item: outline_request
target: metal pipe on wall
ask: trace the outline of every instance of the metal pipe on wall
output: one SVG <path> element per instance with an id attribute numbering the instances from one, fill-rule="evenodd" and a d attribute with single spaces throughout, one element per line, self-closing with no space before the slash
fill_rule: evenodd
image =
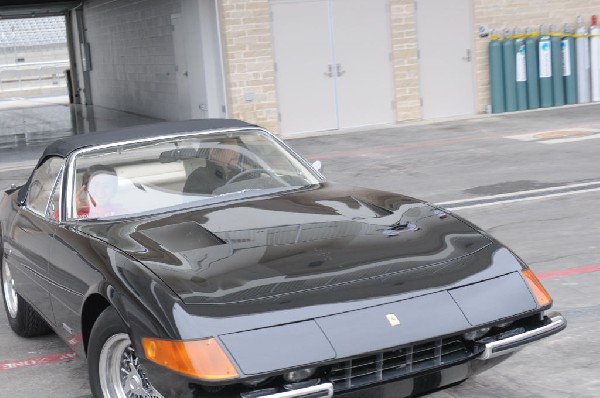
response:
<path id="1" fill-rule="evenodd" d="M 553 72 L 552 77 L 553 105 L 556 106 L 561 106 L 565 104 L 564 85 L 563 76 L 564 70 L 563 65 L 562 42 L 562 34 L 557 32 L 559 31 L 555 25 L 551 25 L 550 30 L 551 51 L 552 69 Z"/>
<path id="2" fill-rule="evenodd" d="M 570 24 L 565 24 L 564 30 L 565 34 L 561 44 L 563 64 L 563 74 L 565 90 L 565 100 L 566 104 L 573 104 L 577 103 L 577 71 L 575 47 L 575 42 L 573 37 L 573 29 Z"/>
<path id="3" fill-rule="evenodd" d="M 520 33 L 519 28 L 514 28 L 513 35 L 515 38 L 514 42 L 515 50 L 516 84 L 517 110 L 527 110 L 527 76 L 526 53 L 526 49 L 524 37 Z"/>
<path id="4" fill-rule="evenodd" d="M 587 103 L 591 101 L 590 81 L 591 77 L 590 72 L 589 35 L 588 29 L 585 25 L 581 16 L 577 17 L 576 43 L 577 83 L 578 103 Z"/>

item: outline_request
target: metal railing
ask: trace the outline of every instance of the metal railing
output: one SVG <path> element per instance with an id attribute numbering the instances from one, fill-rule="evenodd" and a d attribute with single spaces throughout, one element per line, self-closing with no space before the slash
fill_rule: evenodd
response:
<path id="1" fill-rule="evenodd" d="M 58 61 L 10 64 L 0 65 L 0 92 L 17 91 L 48 88 L 63 87 L 67 86 L 65 70 L 69 68 L 70 64 L 68 60 L 60 60 Z"/>

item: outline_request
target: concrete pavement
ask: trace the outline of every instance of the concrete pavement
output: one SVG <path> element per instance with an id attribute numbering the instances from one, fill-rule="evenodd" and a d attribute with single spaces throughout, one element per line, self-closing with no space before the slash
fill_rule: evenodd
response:
<path id="1" fill-rule="evenodd" d="M 457 202 L 468 206 L 470 199 L 488 198 L 485 207 L 465 207 L 456 212 L 493 234 L 514 250 L 539 274 L 567 269 L 600 264 L 600 191 L 571 188 L 575 185 L 600 183 L 600 105 L 582 106 L 502 115 L 439 123 L 422 123 L 383 129 L 300 138 L 287 141 L 303 156 L 324 161 L 326 177 L 337 182 L 400 192 L 434 202 Z M 566 331 L 523 350 L 497 367 L 456 386 L 431 394 L 432 398 L 519 397 L 600 397 L 600 336 L 600 271 L 556 277 L 543 281 L 555 300 L 555 307 L 567 317 L 569 325 Z M 80 359 L 0 371 L 0 386 L 14 397 L 83 397 L 89 395 L 85 363 Z M 0 363 L 68 351 L 68 347 L 54 336 L 32 339 L 21 339 L 11 334 L 4 316 L 0 316 Z M 15 164 L 4 172 L 0 164 L 0 185 L 25 179 L 29 172 L 21 164 Z M 36 154 L 32 150 L 20 156 L 14 151 L 14 158 L 21 162 L 34 159 Z M 506 203 L 506 197 L 529 199 Z M 551 196 L 559 192 L 570 193 L 560 196 Z"/>

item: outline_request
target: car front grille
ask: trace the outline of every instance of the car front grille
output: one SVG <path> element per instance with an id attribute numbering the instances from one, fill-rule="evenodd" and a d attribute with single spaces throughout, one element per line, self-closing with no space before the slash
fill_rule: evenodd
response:
<path id="1" fill-rule="evenodd" d="M 462 338 L 456 336 L 445 339 L 440 339 L 423 343 L 398 348 L 348 360 L 333 365 L 327 378 L 333 383 L 335 392 L 352 389 L 371 384 L 412 375 L 421 372 L 442 367 L 469 359 L 478 353 L 468 348 Z"/>

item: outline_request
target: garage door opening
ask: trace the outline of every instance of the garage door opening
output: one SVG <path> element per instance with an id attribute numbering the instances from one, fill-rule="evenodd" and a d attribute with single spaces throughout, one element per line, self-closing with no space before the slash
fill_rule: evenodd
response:
<path id="1" fill-rule="evenodd" d="M 67 82 L 67 71 L 70 67 L 65 16 L 18 19 L 0 19 L 0 99 L 26 99 L 34 97 L 52 97 L 54 102 L 69 102 Z"/>

